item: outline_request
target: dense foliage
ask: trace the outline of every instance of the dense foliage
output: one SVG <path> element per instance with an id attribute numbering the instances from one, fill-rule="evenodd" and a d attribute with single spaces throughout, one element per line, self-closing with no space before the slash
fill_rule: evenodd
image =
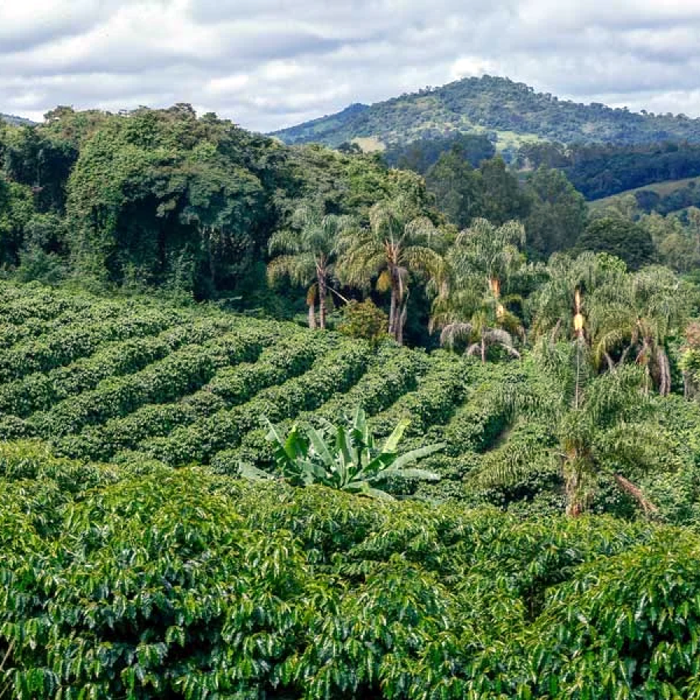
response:
<path id="1" fill-rule="evenodd" d="M 599 424 L 600 409 L 585 439 L 596 447 L 577 447 L 580 453 L 601 455 L 589 470 L 597 484 L 585 507 L 626 516 L 644 512 L 644 501 L 610 495 L 623 478 L 654 502 L 657 518 L 693 524 L 697 497 L 692 487 L 700 455 L 698 405 L 661 397 L 682 391 L 700 383 L 695 365 L 695 335 L 689 329 L 685 345 L 674 344 L 674 333 L 683 328 L 693 301 L 677 278 L 665 268 L 651 268 L 632 275 L 613 257 L 585 255 L 573 260 L 564 256 L 554 261 L 545 284 L 525 302 L 510 292 L 524 273 L 517 226 L 494 228 L 483 222 L 456 243 L 453 273 L 443 284 L 455 295 L 437 299 L 434 314 L 443 342 L 457 352 L 410 350 L 374 334 L 363 340 L 360 325 L 346 335 L 305 329 L 292 324 L 250 318 L 207 308 L 179 308 L 143 299 L 104 300 L 86 294 L 28 286 L 1 285 L 4 347 L 0 348 L 0 437 L 7 439 L 44 439 L 55 454 L 81 460 L 128 462 L 158 460 L 175 468 L 198 462 L 219 473 L 237 476 L 243 463 L 275 475 L 278 463 L 263 417 L 274 424 L 276 434 L 287 437 L 296 425 L 322 431 L 361 408 L 367 436 L 380 445 L 401 425 L 406 439 L 397 455 L 441 443 L 445 449 L 415 465 L 441 476 L 437 483 L 392 479 L 386 481 L 390 493 L 469 503 L 493 503 L 505 508 L 563 511 L 567 466 L 559 461 L 561 442 L 572 435 L 569 424 L 603 387 L 616 387 L 617 377 L 628 378 L 615 415 L 662 446 L 652 467 L 641 471 L 643 452 L 629 456 L 616 433 L 619 423 Z M 494 482 L 503 462 L 513 465 L 515 481 Z M 531 319 L 529 338 L 525 338 L 516 311 Z M 663 490 L 671 473 L 678 484 L 667 494 Z M 521 356 L 522 360 L 491 364 L 485 361 Z"/>
<path id="2" fill-rule="evenodd" d="M 590 201 L 658 182 L 679 180 L 700 175 L 700 147 L 695 143 L 672 141 L 630 146 L 620 145 L 624 141 L 616 139 L 615 143 L 602 145 L 591 145 L 575 144 L 567 146 L 547 143 L 527 144 L 521 147 L 515 162 L 519 167 L 535 167 L 545 166 L 562 170 L 577 190 Z"/>
<path id="3" fill-rule="evenodd" d="M 0 179 L 0 265 L 17 269 L 23 278 L 55 281 L 70 274 L 103 286 L 155 287 L 203 298 L 248 294 L 255 290 L 268 304 L 260 269 L 272 233 L 294 227 L 294 213 L 304 204 L 323 214 L 350 215 L 362 222 L 375 202 L 409 192 L 428 205 L 420 178 L 390 170 L 373 157 L 347 156 L 316 147 L 291 149 L 265 137 L 254 135 L 210 114 L 197 118 L 191 106 L 179 104 L 164 110 L 141 109 L 124 116 L 59 108 L 49 113 L 43 125 L 24 128 L 0 127 L 0 162 L 4 177 Z"/>
<path id="4" fill-rule="evenodd" d="M 308 698 L 550 698 L 587 697 L 697 697 L 697 538 L 685 531 L 602 518 L 571 520 L 551 518 L 527 522 L 494 510 L 466 511 L 459 507 L 371 501 L 316 487 L 296 491 L 280 483 L 248 484 L 193 469 L 175 472 L 151 462 L 105 467 L 54 459 L 36 445 L 0 446 L 1 534 L 0 646 L 8 650 L 6 675 L 17 698 Z"/>
<path id="5" fill-rule="evenodd" d="M 496 154 L 496 148 L 486 135 L 457 133 L 435 138 L 426 138 L 403 145 L 398 144 L 391 147 L 382 152 L 382 156 L 389 166 L 412 170 L 424 176 L 431 166 L 435 164 L 444 152 L 452 150 L 457 150 L 464 160 L 468 161 L 473 167 L 477 167 L 482 161 L 493 158 Z"/>

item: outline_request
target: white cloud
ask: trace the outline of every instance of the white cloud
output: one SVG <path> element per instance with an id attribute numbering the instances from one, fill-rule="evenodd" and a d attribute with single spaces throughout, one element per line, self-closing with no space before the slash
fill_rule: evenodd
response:
<path id="1" fill-rule="evenodd" d="M 481 0 L 345 0 L 7 0 L 0 4 L 0 110 L 36 117 L 58 104 L 113 109 L 187 101 L 254 129 L 269 130 L 335 111 L 354 101 L 372 102 L 423 87 L 483 73 L 504 75 L 566 98 L 601 101 L 652 111 L 681 111 L 692 116 L 700 116 L 700 90 L 696 81 L 700 65 L 700 2 L 696 0 Z"/>

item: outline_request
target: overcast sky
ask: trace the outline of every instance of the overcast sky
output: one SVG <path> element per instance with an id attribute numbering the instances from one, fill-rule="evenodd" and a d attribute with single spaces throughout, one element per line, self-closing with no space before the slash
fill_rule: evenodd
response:
<path id="1" fill-rule="evenodd" d="M 503 75 L 565 98 L 700 116 L 700 0 L 14 0 L 0 0 L 0 111 L 37 118 L 58 104 L 116 109 L 190 102 L 200 111 L 214 111 L 250 129 L 267 131 L 337 111 L 352 102 L 371 103 L 429 85 L 440 85 L 462 77 L 484 74 Z"/>

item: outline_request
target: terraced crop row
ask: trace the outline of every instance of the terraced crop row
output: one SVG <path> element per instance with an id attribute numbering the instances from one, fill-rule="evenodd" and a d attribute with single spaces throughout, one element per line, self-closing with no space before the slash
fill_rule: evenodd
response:
<path id="1" fill-rule="evenodd" d="M 175 428 L 191 424 L 198 420 L 247 401 L 259 391 L 275 384 L 279 384 L 308 370 L 313 362 L 326 348 L 326 343 L 310 343 L 308 333 L 291 333 L 286 329 L 280 331 L 273 343 L 263 350 L 255 362 L 243 362 L 219 371 L 210 382 L 197 391 L 177 401 L 145 405 L 126 416 L 109 420 L 101 425 L 86 429 L 77 436 L 70 436 L 58 442 L 58 449 L 69 456 L 105 460 L 122 450 L 135 449 L 139 443 L 149 438 L 166 436 Z"/>
<path id="2" fill-rule="evenodd" d="M 348 392 L 337 392 L 317 410 L 301 412 L 297 417 L 288 417 L 276 424 L 283 433 L 291 428 L 294 422 L 307 422 L 318 425 L 323 421 L 337 422 L 341 417 L 350 415 L 357 406 L 361 406 L 368 416 L 372 416 L 390 406 L 408 392 L 415 391 L 419 378 L 430 369 L 430 358 L 424 354 L 403 348 L 388 347 L 380 350 L 372 360 L 364 376 Z M 270 466 L 272 461 L 272 449 L 266 438 L 267 429 L 261 428 L 247 432 L 238 447 L 220 452 L 212 459 L 211 465 L 217 472 L 231 474 L 236 472 L 241 461 Z"/>
<path id="3" fill-rule="evenodd" d="M 45 373 L 38 372 L 0 386 L 0 412 L 25 417 L 36 411 L 46 411 L 53 405 L 73 395 L 93 389 L 103 380 L 110 377 L 124 375 L 142 369 L 152 362 L 158 361 L 185 344 L 203 343 L 230 329 L 231 324 L 220 320 L 202 320 L 168 329 L 157 335 L 110 342 L 100 347 L 94 354 Z"/>
<path id="4" fill-rule="evenodd" d="M 153 335 L 183 320 L 183 316 L 174 310 L 148 309 L 137 309 L 114 318 L 98 322 L 88 322 L 84 324 L 76 324 L 19 344 L 0 354 L 0 383 L 20 378 L 28 374 L 38 372 L 46 372 L 92 353 L 105 343 L 129 338 Z"/>
<path id="5" fill-rule="evenodd" d="M 52 290 L 32 285 L 21 286 L 11 285 L 7 283 L 0 283 L 0 316 L 3 324 L 15 325 L 20 326 L 33 320 L 49 320 L 69 311 L 76 311 L 94 306 L 98 301 L 89 296 L 66 293 L 59 293 Z"/>
<path id="6" fill-rule="evenodd" d="M 499 372 L 491 372 L 492 383 L 484 383 L 479 364 L 445 352 L 428 353 L 392 346 L 373 347 L 332 333 L 312 332 L 291 324 L 257 320 L 209 309 L 185 309 L 154 303 L 98 299 L 35 287 L 7 287 L 0 283 L 0 328 L 14 329 L 0 343 L 0 439 L 40 438 L 50 443 L 54 454 L 78 459 L 121 462 L 156 459 L 175 467 L 193 463 L 209 464 L 217 472 L 235 473 L 241 460 L 270 465 L 271 452 L 261 420 L 263 416 L 287 430 L 297 421 L 319 424 L 324 420 L 335 422 L 361 405 L 377 437 L 387 436 L 399 421 L 409 419 L 408 445 L 443 440 L 447 450 L 435 460 L 468 456 L 489 448 L 508 424 L 490 393 L 500 390 Z"/>
<path id="7" fill-rule="evenodd" d="M 245 433 L 259 427 L 262 415 L 274 422 L 298 415 L 301 411 L 317 409 L 337 391 L 347 391 L 365 372 L 372 354 L 370 347 L 364 343 L 343 340 L 337 343 L 337 347 L 321 355 L 308 372 L 260 392 L 252 400 L 226 411 L 220 411 L 210 417 L 197 421 L 192 425 L 174 430 L 168 437 L 149 440 L 139 446 L 139 450 L 172 466 L 180 466 L 193 462 L 208 463 L 217 452 L 239 445 Z"/>
<path id="8" fill-rule="evenodd" d="M 91 321 L 102 320 L 117 316 L 124 311 L 118 303 L 106 301 L 74 309 L 69 309 L 57 316 L 49 319 L 37 318 L 30 318 L 20 325 L 5 323 L 0 324 L 0 349 L 11 347 L 24 340 L 46 334 L 52 331 L 59 330 L 68 326 Z"/>

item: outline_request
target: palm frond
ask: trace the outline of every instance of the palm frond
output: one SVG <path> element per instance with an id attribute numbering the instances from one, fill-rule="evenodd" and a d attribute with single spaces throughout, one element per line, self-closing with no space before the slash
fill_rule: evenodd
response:
<path id="1" fill-rule="evenodd" d="M 459 322 L 454 322 L 446 325 L 442 330 L 440 337 L 440 342 L 441 346 L 453 349 L 457 342 L 465 341 L 469 341 L 474 331 L 474 327 L 471 323 Z"/>
<path id="2" fill-rule="evenodd" d="M 306 286 L 310 284 L 315 277 L 316 269 L 315 261 L 311 255 L 302 253 L 298 255 L 285 255 L 277 257 L 268 264 L 267 269 L 268 282 L 273 283 L 283 278 L 287 277 L 293 285 L 302 286 Z"/>
<path id="3" fill-rule="evenodd" d="M 268 251 L 270 255 L 281 254 L 294 255 L 301 252 L 303 248 L 301 236 L 298 231 L 285 230 L 281 230 L 272 234 L 268 242 Z"/>

